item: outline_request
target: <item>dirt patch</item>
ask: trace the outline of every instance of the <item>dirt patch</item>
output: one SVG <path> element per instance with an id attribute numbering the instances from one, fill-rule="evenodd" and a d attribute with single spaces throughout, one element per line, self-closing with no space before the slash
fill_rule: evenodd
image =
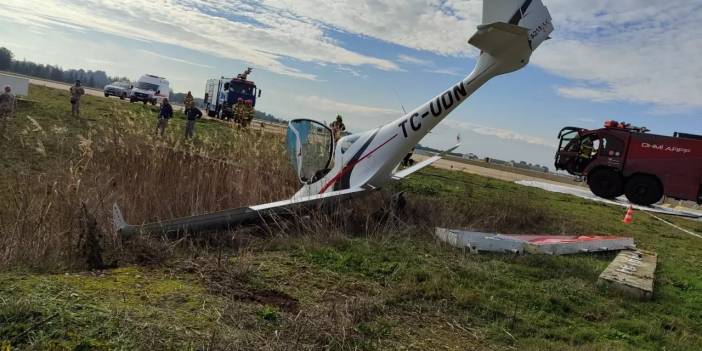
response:
<path id="1" fill-rule="evenodd" d="M 272 289 L 255 287 L 253 283 L 255 272 L 252 264 L 249 260 L 248 253 L 234 258 L 202 258 L 183 262 L 177 270 L 181 272 L 193 273 L 197 275 L 210 293 L 229 297 L 236 300 L 260 303 L 264 305 L 276 306 L 283 311 L 294 313 L 299 312 L 299 301 L 295 298 L 286 293 Z"/>
<path id="2" fill-rule="evenodd" d="M 299 304 L 298 300 L 285 293 L 276 290 L 258 289 L 250 289 L 246 290 L 240 289 L 242 290 L 235 290 L 229 291 L 224 294 L 238 300 L 257 302 L 264 305 L 270 305 L 275 306 L 286 312 L 297 313 L 299 310 Z"/>

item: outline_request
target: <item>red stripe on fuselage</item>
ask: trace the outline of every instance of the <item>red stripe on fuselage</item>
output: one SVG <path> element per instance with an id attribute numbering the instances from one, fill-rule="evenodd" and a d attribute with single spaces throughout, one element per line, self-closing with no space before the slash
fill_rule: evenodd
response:
<path id="1" fill-rule="evenodd" d="M 385 145 L 400 134 L 395 134 L 395 135 L 383 143 L 360 158 L 355 162 L 348 164 L 336 175 L 325 184 L 322 188 L 319 193 L 320 194 L 324 193 L 327 189 L 335 183 L 344 175 L 351 171 L 352 171 L 353 167 L 360 162 L 370 156 L 376 151 Z"/>

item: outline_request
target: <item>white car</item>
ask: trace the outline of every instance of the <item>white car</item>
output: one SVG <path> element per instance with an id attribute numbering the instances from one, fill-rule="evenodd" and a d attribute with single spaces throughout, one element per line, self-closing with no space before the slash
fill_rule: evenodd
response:
<path id="1" fill-rule="evenodd" d="M 164 78 L 148 74 L 139 78 L 132 88 L 129 96 L 130 102 L 135 102 L 139 101 L 145 104 L 150 103 L 154 105 L 161 102 L 163 98 L 167 98 L 170 93 L 169 81 Z"/>
<path id="2" fill-rule="evenodd" d="M 124 99 L 130 96 L 131 92 L 131 86 L 130 82 L 118 81 L 119 82 L 114 82 L 105 86 L 104 89 L 104 97 L 115 96 L 121 98 L 119 99 Z"/>

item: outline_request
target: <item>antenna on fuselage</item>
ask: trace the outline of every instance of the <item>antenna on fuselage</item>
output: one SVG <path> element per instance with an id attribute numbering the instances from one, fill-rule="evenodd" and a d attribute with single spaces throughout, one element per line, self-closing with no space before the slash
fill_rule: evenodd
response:
<path id="1" fill-rule="evenodd" d="M 399 103 L 402 109 L 404 114 L 406 115 L 407 113 L 405 108 L 402 103 L 398 93 L 396 89 L 393 88 L 393 92 L 394 92 Z"/>

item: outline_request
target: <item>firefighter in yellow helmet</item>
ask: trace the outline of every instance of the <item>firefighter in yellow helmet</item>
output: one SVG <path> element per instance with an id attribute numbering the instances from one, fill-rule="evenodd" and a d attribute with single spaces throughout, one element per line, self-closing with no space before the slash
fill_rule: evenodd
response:
<path id="1" fill-rule="evenodd" d="M 191 92 L 192 91 L 188 91 L 186 96 L 184 99 L 184 104 L 185 110 L 195 107 L 194 97 L 193 96 Z"/>
<path id="2" fill-rule="evenodd" d="M 341 115 L 337 115 L 336 120 L 329 125 L 331 126 L 334 136 L 334 140 L 339 140 L 344 132 L 346 131 L 346 128 L 343 122 L 343 119 Z"/>
<path id="3" fill-rule="evenodd" d="M 244 106 L 245 104 L 243 99 L 242 98 L 238 98 L 236 103 L 234 106 L 234 112 L 233 110 L 234 118 L 234 122 L 239 126 L 241 126 L 244 113 Z"/>
<path id="4" fill-rule="evenodd" d="M 254 117 L 255 113 L 253 106 L 253 101 L 251 100 L 246 100 L 244 103 L 243 109 L 242 122 L 242 127 L 247 128 L 250 124 Z"/>

